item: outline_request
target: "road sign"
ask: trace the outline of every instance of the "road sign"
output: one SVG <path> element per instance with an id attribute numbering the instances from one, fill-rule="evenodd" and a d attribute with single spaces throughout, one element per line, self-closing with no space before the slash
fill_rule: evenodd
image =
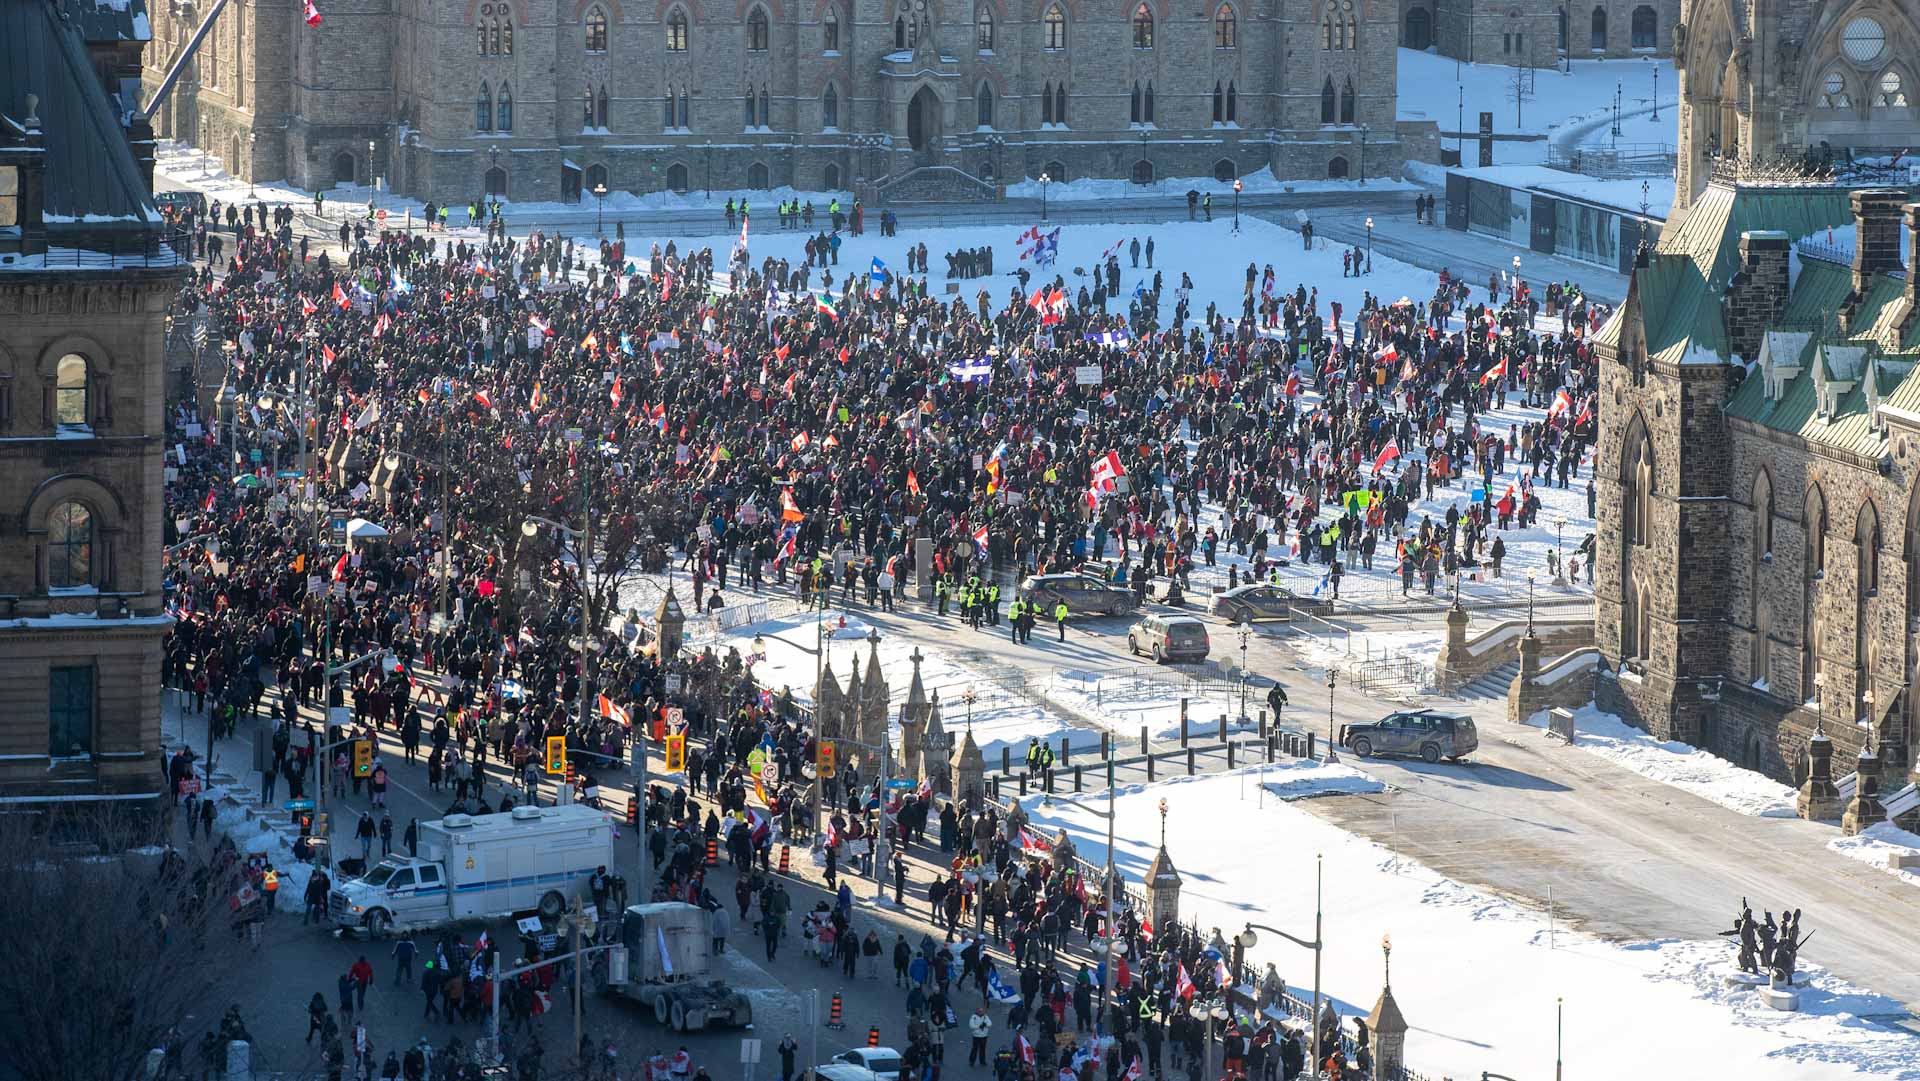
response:
<path id="1" fill-rule="evenodd" d="M 296 811 L 306 811 L 314 809 L 315 805 L 315 801 L 308 799 L 297 799 L 295 800 L 289 800 L 283 803 L 283 808 L 289 812 Z"/>
<path id="2" fill-rule="evenodd" d="M 684 709 L 680 707 L 667 707 L 665 721 L 669 733 L 683 733 L 686 727 Z"/>
<path id="3" fill-rule="evenodd" d="M 892 778 L 886 781 L 886 786 L 889 790 L 906 789 L 914 788 L 917 786 L 915 781 L 905 778 Z"/>
<path id="4" fill-rule="evenodd" d="M 347 541 L 347 532 L 349 517 L 346 511 L 342 509 L 331 509 L 329 513 L 329 527 L 333 537 L 333 543 L 344 546 Z"/>
<path id="5" fill-rule="evenodd" d="M 680 692 L 682 687 L 682 676 L 676 673 L 670 673 L 665 676 L 665 690 L 667 694 L 676 694 Z"/>

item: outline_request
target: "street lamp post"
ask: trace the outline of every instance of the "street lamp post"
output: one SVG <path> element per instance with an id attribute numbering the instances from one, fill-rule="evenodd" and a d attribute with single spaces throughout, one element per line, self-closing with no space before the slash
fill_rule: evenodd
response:
<path id="1" fill-rule="evenodd" d="M 1334 711 L 1335 707 L 1334 696 L 1337 683 L 1337 671 L 1329 664 L 1327 671 L 1327 683 L 1329 698 L 1325 756 L 1324 761 L 1328 763 L 1338 762 L 1336 747 Z"/>
<path id="2" fill-rule="evenodd" d="M 1205 1062 L 1205 1071 L 1202 1076 L 1208 1078 L 1214 1077 L 1213 1071 L 1215 1032 L 1218 1023 L 1225 1020 L 1230 1016 L 1230 1012 L 1220 999 L 1203 1003 L 1197 1002 L 1188 1007 L 1190 1015 L 1202 1024 Z"/>
<path id="3" fill-rule="evenodd" d="M 1240 196 L 1243 190 L 1243 181 L 1236 178 L 1233 183 L 1234 199 L 1234 220 L 1232 232 L 1237 235 L 1240 231 Z"/>
<path id="4" fill-rule="evenodd" d="M 1042 222 L 1047 221 L 1047 204 L 1048 188 L 1052 180 L 1051 175 L 1044 170 L 1039 178 L 1042 191 Z"/>
<path id="5" fill-rule="evenodd" d="M 1527 578 L 1528 597 L 1527 614 L 1527 626 L 1528 634 L 1532 635 L 1534 631 L 1534 592 L 1536 579 L 1534 575 L 1529 574 Z"/>
<path id="6" fill-rule="evenodd" d="M 1374 221 L 1370 215 L 1365 219 L 1366 239 L 1366 273 L 1371 273 L 1371 263 L 1372 235 L 1374 227 Z"/>
<path id="7" fill-rule="evenodd" d="M 1659 68 L 1656 64 L 1651 66 L 1653 83 L 1652 110 L 1651 119 L 1657 122 L 1659 118 L 1658 93 L 1658 76 Z"/>
<path id="8" fill-rule="evenodd" d="M 1566 555 L 1564 551 L 1564 528 L 1566 521 L 1564 514 L 1555 514 L 1554 521 L 1556 532 L 1555 561 L 1555 570 L 1554 585 L 1558 588 L 1566 588 L 1568 584 L 1566 573 Z"/>
<path id="9" fill-rule="evenodd" d="M 1276 934 L 1314 953 L 1313 984 L 1311 1004 L 1311 1051 L 1310 1076 L 1317 1076 L 1321 1060 L 1321 1033 L 1319 1016 L 1321 1000 L 1321 965 L 1324 943 L 1322 931 L 1323 917 L 1323 856 L 1316 854 L 1316 904 L 1314 934 L 1311 941 L 1305 940 L 1274 927 L 1249 922 L 1233 941 L 1244 950 L 1249 950 L 1258 943 L 1257 929 Z M 1207 1076 L 1212 1077 L 1210 1069 Z"/>
<path id="10" fill-rule="evenodd" d="M 597 199 L 596 226 L 596 236 L 604 236 L 604 201 L 609 189 L 602 181 L 594 187 L 593 191 Z"/>
<path id="11" fill-rule="evenodd" d="M 1513 278 L 1510 289 L 1510 300 L 1517 300 L 1520 287 L 1520 276 L 1522 261 L 1520 255 L 1515 255 L 1512 259 Z"/>
<path id="12" fill-rule="evenodd" d="M 1243 723 L 1247 715 L 1247 686 L 1249 677 L 1248 666 L 1248 651 L 1250 643 L 1250 627 L 1244 625 L 1240 631 L 1240 649 L 1242 656 L 1240 678 L 1241 689 L 1240 700 L 1240 717 Z M 1279 718 L 1275 717 L 1276 725 Z"/>

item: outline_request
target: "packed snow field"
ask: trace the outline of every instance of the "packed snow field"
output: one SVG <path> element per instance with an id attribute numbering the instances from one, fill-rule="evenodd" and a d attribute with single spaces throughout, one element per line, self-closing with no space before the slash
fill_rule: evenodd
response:
<path id="1" fill-rule="evenodd" d="M 1588 147 L 1664 144 L 1670 148 L 1676 140 L 1678 82 L 1670 60 L 1647 56 L 1630 59 L 1573 60 L 1570 72 L 1563 68 L 1529 71 L 1495 63 L 1463 64 L 1434 53 L 1400 49 L 1398 63 L 1398 119 L 1436 121 L 1443 131 L 1476 130 L 1480 111 L 1492 112 L 1495 133 L 1539 136 L 1532 140 L 1497 140 L 1493 160 L 1498 165 L 1535 163 L 1546 159 L 1550 142 L 1561 140 Z M 1623 99 L 1620 135 L 1613 135 L 1611 120 L 1616 91 Z M 1516 111 L 1515 72 L 1519 71 L 1526 88 Z M 1659 116 L 1653 115 L 1655 89 L 1659 94 Z M 1471 150 L 1462 160 L 1475 160 Z"/>
<path id="2" fill-rule="evenodd" d="M 1861 1020 L 1863 1016 L 1904 1013 L 1898 1003 L 1816 970 L 1804 970 L 1800 1014 L 1775 1013 L 1745 990 L 1729 991 L 1721 979 L 1733 966 L 1733 947 L 1721 941 L 1610 942 L 1549 927 L 1548 914 L 1455 882 L 1280 800 L 1261 801 L 1254 769 L 1123 788 L 1117 799 L 1116 864 L 1136 882 L 1152 858 L 1160 827 L 1157 804 L 1166 799 L 1166 843 L 1182 877 L 1181 912 L 1230 935 L 1248 921 L 1272 923 L 1304 935 L 1313 927 L 1316 854 L 1325 860 L 1325 991 L 1344 1015 L 1366 1014 L 1380 991 L 1383 939 L 1392 936 L 1394 994 L 1410 1025 L 1406 1063 L 1427 1076 L 1476 1076 L 1485 1068 L 1531 1078 L 1549 1076 L 1556 1060 L 1554 1001 L 1565 1000 L 1564 1059 L 1568 1076 L 1738 1078 L 1742 1081 L 1818 1081 L 1856 1077 L 1920 1078 L 1920 1039 Z M 1106 823 L 1089 812 L 1107 807 L 1103 793 L 1050 801 L 1031 796 L 1023 804 L 1042 830 L 1067 829 L 1082 857 L 1097 864 L 1105 859 Z M 1267 934 L 1249 955 L 1257 963 L 1275 961 L 1301 993 L 1312 956 Z"/>
<path id="3" fill-rule="evenodd" d="M 1744 815 L 1774 818 L 1795 818 L 1795 790 L 1754 771 L 1742 768 L 1728 760 L 1680 741 L 1662 741 L 1612 715 L 1590 705 L 1574 711 L 1576 738 L 1574 746 L 1657 782 L 1677 787 Z M 1529 725 L 1544 729 L 1545 713 L 1528 718 Z"/>

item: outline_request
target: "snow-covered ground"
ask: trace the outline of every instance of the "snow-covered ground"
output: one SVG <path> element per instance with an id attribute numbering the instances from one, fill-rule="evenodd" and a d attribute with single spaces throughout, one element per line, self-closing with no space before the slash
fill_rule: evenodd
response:
<path id="1" fill-rule="evenodd" d="M 1844 1078 L 1920 1078 L 1920 1040 L 1861 1020 L 1863 1015 L 1903 1013 L 1900 1004 L 1816 970 L 1803 970 L 1802 1013 L 1782 1014 L 1721 983 L 1734 955 L 1722 941 L 1609 942 L 1562 930 L 1550 933 L 1548 914 L 1455 882 L 1279 800 L 1265 800 L 1249 777 L 1218 773 L 1123 789 L 1117 800 L 1117 864 L 1136 883 L 1153 855 L 1160 827 L 1157 802 L 1167 800 L 1166 845 L 1182 877 L 1181 913 L 1230 934 L 1251 920 L 1310 935 L 1314 913 L 1315 855 L 1325 858 L 1325 989 L 1344 1016 L 1366 1013 L 1380 992 L 1383 941 L 1391 935 L 1394 995 L 1409 1024 L 1407 1065 L 1427 1076 L 1470 1077 L 1486 1069 L 1528 1078 L 1550 1076 L 1556 1060 L 1555 1002 L 1564 1000 L 1564 1070 L 1568 1077 L 1738 1078 L 1742 1081 L 1827 1081 Z M 1105 794 L 1024 803 L 1046 834 L 1066 828 L 1084 859 L 1104 861 L 1106 823 L 1087 811 L 1105 809 Z M 1308 987 L 1312 955 L 1265 934 L 1250 958 L 1277 963 L 1292 988 Z"/>
<path id="2" fill-rule="evenodd" d="M 1913 866 L 1902 868 L 1893 865 L 1889 857 L 1898 855 L 1920 860 L 1920 836 L 1887 822 L 1881 822 L 1868 827 L 1858 835 L 1837 837 L 1828 843 L 1830 849 L 1881 869 L 1912 886 L 1920 886 L 1920 869 Z"/>
<path id="3" fill-rule="evenodd" d="M 1398 63 L 1398 119 L 1433 120 L 1448 132 L 1463 124 L 1468 132 L 1476 131 L 1480 111 L 1492 112 L 1495 134 L 1532 134 L 1548 137 L 1532 141 L 1496 141 L 1493 154 L 1496 165 L 1545 161 L 1552 135 L 1610 119 L 1616 90 L 1623 94 L 1623 117 L 1620 136 L 1613 136 L 1608 122 L 1574 140 L 1584 146 L 1676 143 L 1677 112 L 1672 110 L 1679 86 L 1670 60 L 1651 57 L 1600 60 L 1574 59 L 1570 73 L 1553 69 L 1527 71 L 1498 64 L 1457 64 L 1452 58 L 1400 48 Z M 1528 87 L 1516 115 L 1514 88 L 1516 70 Z M 1660 111 L 1658 120 L 1651 115 L 1657 73 Z M 1470 145 L 1465 160 L 1476 160 Z"/>
<path id="4" fill-rule="evenodd" d="M 1078 202 L 1177 197 L 1182 199 L 1189 190 L 1213 195 L 1216 214 L 1223 210 L 1231 211 L 1232 181 L 1221 181 L 1209 176 L 1163 178 L 1151 184 L 1138 184 L 1126 179 L 1088 178 L 1043 184 L 1035 177 L 1008 185 L 1006 195 L 1011 198 L 1041 199 L 1044 191 L 1048 202 Z M 1243 194 L 1316 193 L 1351 193 L 1357 197 L 1385 191 L 1414 190 L 1419 186 L 1390 176 L 1365 180 L 1318 180 L 1280 179 L 1265 169 L 1240 177 Z"/>
<path id="5" fill-rule="evenodd" d="M 1778 818 L 1794 818 L 1795 790 L 1694 746 L 1676 741 L 1662 741 L 1589 704 L 1575 711 L 1576 747 L 1648 778 L 1684 790 L 1745 815 Z M 1536 714 L 1526 723 L 1544 729 L 1545 714 Z"/>
<path id="6" fill-rule="evenodd" d="M 1350 634 L 1311 633 L 1313 628 L 1304 628 L 1308 633 L 1290 640 L 1294 650 L 1305 662 L 1322 667 L 1405 659 L 1420 665 L 1432 667 L 1446 638 L 1443 626 L 1416 630 L 1354 632 Z"/>

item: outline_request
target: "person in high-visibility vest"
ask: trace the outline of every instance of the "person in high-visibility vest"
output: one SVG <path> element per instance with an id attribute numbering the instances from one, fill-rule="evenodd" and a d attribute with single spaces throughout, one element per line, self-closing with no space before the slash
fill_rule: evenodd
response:
<path id="1" fill-rule="evenodd" d="M 1064 643 L 1068 612 L 1068 607 L 1064 601 L 1060 601 L 1056 605 L 1054 613 L 1058 631 L 1058 640 Z"/>
<path id="2" fill-rule="evenodd" d="M 262 889 L 265 901 L 265 912 L 270 915 L 274 912 L 279 884 L 279 875 L 269 862 L 264 869 L 262 880 Z"/>

